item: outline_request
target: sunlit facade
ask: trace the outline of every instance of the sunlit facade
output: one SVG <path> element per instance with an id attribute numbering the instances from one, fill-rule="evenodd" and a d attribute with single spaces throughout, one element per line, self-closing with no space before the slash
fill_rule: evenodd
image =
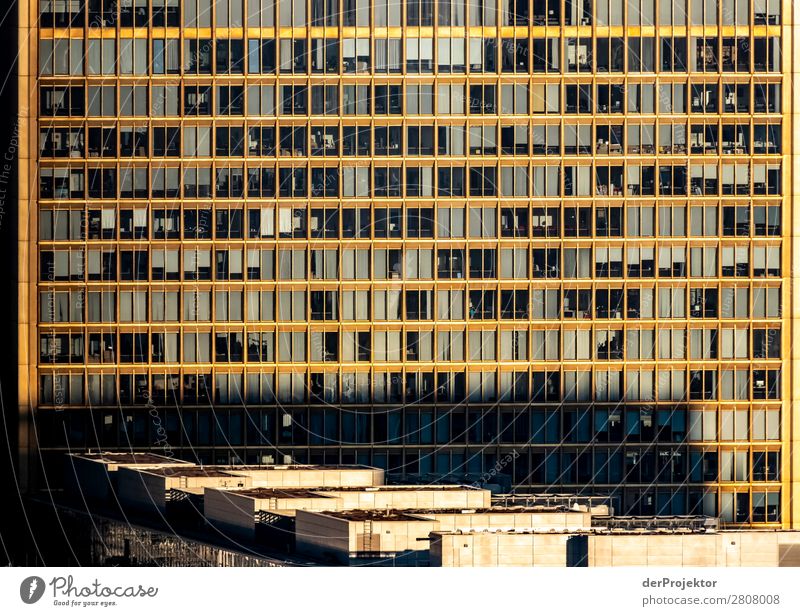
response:
<path id="1" fill-rule="evenodd" d="M 32 483 L 40 454 L 47 465 L 67 450 L 149 448 L 204 462 L 370 464 L 400 475 L 508 476 L 518 490 L 613 494 L 619 512 L 642 515 L 704 513 L 740 525 L 799 525 L 800 511 L 790 498 L 800 467 L 791 450 L 799 420 L 792 406 L 790 266 L 792 253 L 791 4 L 770 0 L 393 0 L 39 0 L 23 16 L 23 102 L 30 156 L 22 161 L 21 247 L 22 267 L 20 410 Z"/>

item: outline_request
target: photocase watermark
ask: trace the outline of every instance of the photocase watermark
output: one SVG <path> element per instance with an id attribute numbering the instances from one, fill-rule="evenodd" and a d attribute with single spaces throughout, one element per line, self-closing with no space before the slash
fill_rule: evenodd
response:
<path id="1" fill-rule="evenodd" d="M 480 487 L 488 483 L 506 468 L 512 462 L 520 456 L 519 452 L 515 449 L 498 459 L 494 466 L 485 471 L 472 485 L 475 487 Z"/>
<path id="2" fill-rule="evenodd" d="M 12 172 L 14 168 L 13 164 L 17 156 L 17 151 L 19 144 L 19 122 L 17 121 L 14 126 L 11 139 L 0 163 L 0 228 L 2 226 L 5 215 L 8 186 L 14 176 Z"/>
<path id="3" fill-rule="evenodd" d="M 168 436 L 161 419 L 158 408 L 155 404 L 150 391 L 147 390 L 141 393 L 145 400 L 145 405 L 152 420 L 155 436 L 154 447 L 161 448 L 165 456 L 170 457 L 174 457 L 174 453 L 168 441 Z"/>
<path id="4" fill-rule="evenodd" d="M 20 585 L 20 597 L 23 602 L 27 604 L 33 604 L 39 601 L 42 597 L 45 591 L 45 583 L 43 579 L 37 576 L 31 576 L 24 579 Z"/>
<path id="5" fill-rule="evenodd" d="M 29 576 L 20 583 L 20 597 L 23 602 L 30 605 L 36 603 L 42 599 L 50 586 L 50 594 L 54 606 L 87 607 L 108 607 L 117 605 L 117 599 L 152 598 L 156 597 L 159 591 L 158 587 L 140 585 L 106 585 L 96 578 L 85 585 L 77 584 L 72 574 L 68 576 L 55 576 L 48 582 L 38 576 Z"/>

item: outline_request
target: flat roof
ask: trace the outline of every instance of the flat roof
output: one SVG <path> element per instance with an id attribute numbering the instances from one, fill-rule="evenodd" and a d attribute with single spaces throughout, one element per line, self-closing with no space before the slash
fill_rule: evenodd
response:
<path id="1" fill-rule="evenodd" d="M 620 529 L 590 528 L 574 529 L 519 528 L 515 529 L 475 529 L 465 530 L 461 529 L 443 530 L 434 530 L 431 534 L 448 535 L 531 535 L 562 535 L 637 536 L 706 535 L 718 534 L 716 530 L 692 529 L 687 528 L 671 529 L 640 529 L 636 530 Z"/>
<path id="2" fill-rule="evenodd" d="M 161 465 L 168 464 L 188 466 L 200 466 L 193 462 L 172 458 L 162 455 L 149 452 L 91 452 L 87 453 L 71 453 L 70 456 L 95 461 L 122 464 L 148 464 Z M 237 471 L 280 471 L 284 470 L 299 471 L 326 471 L 367 470 L 374 471 L 382 469 L 365 465 L 335 465 L 274 464 L 270 465 L 203 465 L 203 468 L 220 470 Z"/>
<path id="3" fill-rule="evenodd" d="M 641 529 L 672 529 L 676 530 L 685 529 L 701 530 L 708 528 L 717 528 L 719 524 L 719 518 L 699 515 L 655 516 L 628 516 L 606 515 L 592 515 L 592 527 L 635 531 Z"/>
<path id="4" fill-rule="evenodd" d="M 487 491 L 489 490 L 468 485 L 440 485 L 389 485 L 360 487 L 356 486 L 328 487 L 320 488 L 320 490 L 342 492 L 363 492 L 394 491 Z"/>
<path id="5" fill-rule="evenodd" d="M 572 512 L 566 508 L 552 507 L 510 507 L 508 508 L 484 508 L 466 509 L 462 508 L 440 509 L 425 508 L 413 509 L 385 509 L 351 510 L 323 512 L 327 515 L 349 519 L 406 519 L 401 516 L 412 516 L 412 519 L 419 519 L 427 516 L 440 514 L 449 515 L 515 514 L 534 513 L 585 513 L 583 512 Z"/>
<path id="6" fill-rule="evenodd" d="M 391 510 L 347 510 L 345 511 L 330 511 L 320 512 L 320 514 L 350 521 L 364 521 L 368 520 L 377 521 L 432 521 L 407 511 Z"/>
<path id="7" fill-rule="evenodd" d="M 101 452 L 95 453 L 69 454 L 74 457 L 95 461 L 122 464 L 171 464 L 188 466 L 192 466 L 194 463 L 147 452 Z"/>
<path id="8" fill-rule="evenodd" d="M 324 494 L 313 488 L 269 488 L 258 487 L 254 488 L 249 488 L 229 490 L 219 490 L 227 493 L 231 492 L 240 495 L 256 499 L 282 498 L 286 499 L 303 498 L 325 498 L 329 499 L 334 498 L 332 495 Z"/>
<path id="9" fill-rule="evenodd" d="M 295 465 L 250 465 L 236 466 L 230 467 L 244 470 L 382 470 L 378 468 L 365 465 L 307 465 L 297 464 Z"/>
<path id="10" fill-rule="evenodd" d="M 572 513 L 584 515 L 588 515 L 587 512 L 572 510 L 566 507 L 558 506 L 532 506 L 530 507 L 520 506 L 514 507 L 497 507 L 466 509 L 435 509 L 403 510 L 417 513 L 436 514 L 461 514 L 465 515 L 474 514 L 515 514 L 538 513 Z"/>
<path id="11" fill-rule="evenodd" d="M 245 477 L 229 472 L 225 472 L 215 468 L 193 467 L 162 467 L 149 469 L 143 469 L 145 472 L 161 476 L 170 477 L 223 477 L 243 479 Z"/>
<path id="12" fill-rule="evenodd" d="M 187 495 L 191 497 L 202 497 L 204 494 L 204 487 L 182 487 L 180 488 L 171 488 L 170 492 L 174 494 L 183 494 Z"/>

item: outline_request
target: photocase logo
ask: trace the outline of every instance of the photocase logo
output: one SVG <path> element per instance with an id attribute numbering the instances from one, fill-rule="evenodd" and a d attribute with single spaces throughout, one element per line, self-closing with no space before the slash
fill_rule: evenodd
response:
<path id="1" fill-rule="evenodd" d="M 31 576 L 24 579 L 20 586 L 20 596 L 23 602 L 27 604 L 33 604 L 39 601 L 43 596 L 45 589 L 45 582 L 41 577 L 35 576 Z"/>

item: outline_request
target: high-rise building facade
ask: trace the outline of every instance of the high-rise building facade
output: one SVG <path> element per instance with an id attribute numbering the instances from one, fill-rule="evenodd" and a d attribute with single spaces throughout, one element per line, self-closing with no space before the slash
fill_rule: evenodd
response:
<path id="1" fill-rule="evenodd" d="M 634 514 L 709 513 L 730 524 L 798 526 L 798 412 L 793 406 L 791 265 L 793 233 L 792 70 L 793 6 L 785 0 L 43 0 L 21 2 L 21 123 L 26 147 L 20 162 L 20 410 L 23 465 L 33 485 L 39 460 L 55 465 L 67 449 L 152 449 L 208 463 L 368 463 L 398 474 L 508 475 L 519 490 L 613 494 L 619 511 Z"/>

